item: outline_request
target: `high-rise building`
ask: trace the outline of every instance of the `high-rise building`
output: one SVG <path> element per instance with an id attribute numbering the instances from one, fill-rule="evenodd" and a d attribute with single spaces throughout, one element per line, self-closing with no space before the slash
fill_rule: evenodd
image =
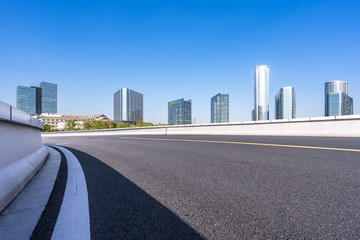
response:
<path id="1" fill-rule="evenodd" d="M 325 85 L 325 116 L 333 116 L 348 115 L 352 115 L 353 113 L 353 100 L 348 94 L 348 83 L 344 81 L 334 80 L 335 81 L 326 82 Z"/>
<path id="2" fill-rule="evenodd" d="M 31 115 L 35 115 L 36 113 L 36 89 L 32 87 L 20 86 L 18 86 L 17 89 L 17 108 Z"/>
<path id="3" fill-rule="evenodd" d="M 50 83 L 46 82 L 41 82 L 40 84 L 42 95 L 42 107 L 41 105 L 42 111 L 40 112 L 45 113 L 57 113 L 57 84 Z"/>
<path id="4" fill-rule="evenodd" d="M 254 74 L 254 102 L 253 119 L 254 121 L 265 120 L 269 120 L 269 64 L 265 65 L 256 66 Z"/>
<path id="5" fill-rule="evenodd" d="M 42 112 L 42 88 L 40 87 L 32 86 L 32 88 L 35 88 L 36 94 L 36 114 L 40 115 Z"/>
<path id="6" fill-rule="evenodd" d="M 294 87 L 289 86 L 291 87 L 284 87 L 279 90 L 275 98 L 275 118 L 278 119 L 289 119 L 296 118 L 296 96 L 294 88 Z"/>
<path id="7" fill-rule="evenodd" d="M 229 94 L 223 94 L 219 93 L 211 98 L 211 123 L 218 123 L 229 122 Z"/>
<path id="8" fill-rule="evenodd" d="M 189 100 L 185 101 L 183 97 L 182 99 L 175 100 L 168 103 L 168 124 L 173 125 L 180 125 L 191 124 L 191 113 L 192 115 L 191 106 L 192 102 Z"/>
<path id="9" fill-rule="evenodd" d="M 114 120 L 117 122 L 125 121 L 128 122 L 135 122 L 139 120 L 143 121 L 143 94 L 137 92 L 127 88 L 122 88 L 114 94 Z"/>
<path id="10" fill-rule="evenodd" d="M 27 113 L 32 115 L 44 113 L 57 113 L 57 84 L 50 83 L 46 82 L 41 82 L 40 87 L 34 86 L 29 87 L 21 86 L 17 86 L 17 107 Z"/>

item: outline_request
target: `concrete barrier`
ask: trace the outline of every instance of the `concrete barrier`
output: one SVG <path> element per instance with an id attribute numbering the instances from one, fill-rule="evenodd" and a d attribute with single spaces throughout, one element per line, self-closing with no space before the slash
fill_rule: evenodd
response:
<path id="1" fill-rule="evenodd" d="M 350 116 L 328 117 L 305 118 L 297 119 L 290 119 L 263 121 L 252 121 L 231 123 L 203 124 L 151 127 L 115 129 L 88 131 L 64 132 L 44 133 L 42 137 L 75 136 L 104 135 L 249 135 L 288 136 L 315 136 L 338 137 L 360 137 L 360 115 L 352 115 Z"/>
<path id="2" fill-rule="evenodd" d="M 35 118 L 16 108 L 2 102 L 0 102 L 0 212 L 11 202 L 42 166 L 46 159 L 48 152 L 42 144 L 41 131 L 43 128 L 43 124 Z"/>

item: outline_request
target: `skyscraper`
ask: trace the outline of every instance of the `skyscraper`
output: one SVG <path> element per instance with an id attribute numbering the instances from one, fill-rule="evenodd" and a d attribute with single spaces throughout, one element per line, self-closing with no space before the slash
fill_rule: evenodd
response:
<path id="1" fill-rule="evenodd" d="M 35 88 L 36 94 L 36 114 L 40 115 L 42 112 L 42 88 L 40 87 L 32 86 L 32 88 Z"/>
<path id="2" fill-rule="evenodd" d="M 335 81 L 326 82 L 325 85 L 325 116 L 333 116 L 348 115 L 352 115 L 353 113 L 353 100 L 348 94 L 348 83 L 344 81 L 334 80 Z"/>
<path id="3" fill-rule="evenodd" d="M 31 115 L 37 114 L 36 113 L 36 89 L 31 87 L 22 86 L 18 86 L 17 89 L 17 108 Z"/>
<path id="4" fill-rule="evenodd" d="M 42 113 L 57 113 L 57 84 L 50 83 L 46 82 L 41 82 L 40 84 L 42 95 Z"/>
<path id="5" fill-rule="evenodd" d="M 118 122 L 124 121 L 135 122 L 139 120 L 143 121 L 143 94 L 137 92 L 127 88 L 122 88 L 114 94 L 114 120 Z"/>
<path id="6" fill-rule="evenodd" d="M 180 125 L 191 124 L 191 104 L 192 104 L 191 100 L 189 100 L 185 101 L 183 97 L 182 99 L 175 100 L 168 103 L 168 124 L 173 125 Z"/>
<path id="7" fill-rule="evenodd" d="M 229 94 L 223 94 L 219 93 L 211 98 L 211 123 L 218 123 L 229 122 Z"/>
<path id="8" fill-rule="evenodd" d="M 254 74 L 254 102 L 253 119 L 254 121 L 265 120 L 269 120 L 269 65 L 259 65 L 261 66 L 256 66 Z"/>
<path id="9" fill-rule="evenodd" d="M 275 118 L 278 119 L 289 119 L 296 118 L 296 96 L 295 92 L 294 87 L 282 87 L 278 92 L 275 98 Z"/>
<path id="10" fill-rule="evenodd" d="M 40 87 L 32 86 L 31 87 L 19 86 L 17 88 L 17 107 L 22 110 L 32 115 L 44 113 L 57 113 L 57 84 L 49 83 L 45 82 L 41 82 Z"/>

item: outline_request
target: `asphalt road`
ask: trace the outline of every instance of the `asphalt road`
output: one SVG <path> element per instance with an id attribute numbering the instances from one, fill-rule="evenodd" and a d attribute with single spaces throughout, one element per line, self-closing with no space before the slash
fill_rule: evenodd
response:
<path id="1" fill-rule="evenodd" d="M 79 160 L 83 168 L 88 186 L 91 235 L 93 239 L 360 239 L 360 151 L 332 150 L 326 148 L 360 149 L 360 138 L 271 137 L 229 136 L 126 136 L 93 136 L 91 137 L 58 137 L 44 138 L 44 142 L 68 147 Z M 323 147 L 322 149 L 296 148 L 285 146 L 273 146 L 238 144 L 234 142 Z M 193 139 L 204 141 L 182 141 Z"/>

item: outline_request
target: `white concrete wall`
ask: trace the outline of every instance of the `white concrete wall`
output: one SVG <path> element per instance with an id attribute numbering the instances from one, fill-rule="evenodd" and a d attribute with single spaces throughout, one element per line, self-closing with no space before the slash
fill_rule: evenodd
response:
<path id="1" fill-rule="evenodd" d="M 47 149 L 42 145 L 41 131 L 43 124 L 37 119 L 16 108 L 2 102 L 0 102 L 0 212 L 20 193 L 24 186 L 28 183 L 41 167 L 45 161 L 48 154 Z"/>
<path id="2" fill-rule="evenodd" d="M 42 147 L 41 133 L 39 129 L 11 123 L 9 122 L 0 122 L 0 169 L 1 169 L 27 156 L 36 151 Z"/>
<path id="3" fill-rule="evenodd" d="M 246 122 L 219 124 L 205 124 L 178 126 L 156 127 L 151 127 L 123 129 L 118 129 L 87 131 L 70 132 L 48 133 L 41 135 L 45 137 L 72 136 L 107 135 L 191 135 L 259 135 L 282 136 L 317 136 L 340 137 L 360 137 L 360 115 L 354 115 L 352 116 L 328 117 L 283 120 L 278 120 L 251 122 Z"/>

